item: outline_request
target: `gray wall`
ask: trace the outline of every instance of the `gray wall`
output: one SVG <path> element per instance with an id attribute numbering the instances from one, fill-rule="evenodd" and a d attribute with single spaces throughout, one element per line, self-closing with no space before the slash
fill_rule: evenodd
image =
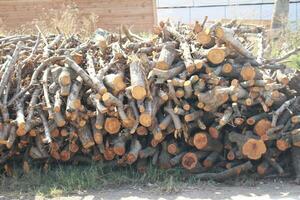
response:
<path id="1" fill-rule="evenodd" d="M 197 20 L 203 20 L 204 16 L 208 16 L 210 20 L 223 19 L 221 18 L 234 19 L 271 19 L 273 9 L 273 5 L 251 5 L 241 6 L 243 5 L 236 6 L 231 4 L 239 4 L 248 3 L 252 4 L 257 3 L 272 3 L 274 0 L 157 0 L 157 8 L 158 20 L 161 20 L 169 18 L 173 21 L 180 21 L 186 23 L 191 23 Z M 290 23 L 293 28 L 300 29 L 299 24 L 295 23 L 300 21 L 300 3 L 290 3 L 290 8 L 289 15 Z M 194 7 L 197 6 L 207 6 L 210 5 L 228 5 L 230 6 L 206 7 Z M 296 2 L 300 2 L 296 0 L 290 0 L 290 2 Z M 184 8 L 170 8 L 172 7 L 186 7 Z"/>

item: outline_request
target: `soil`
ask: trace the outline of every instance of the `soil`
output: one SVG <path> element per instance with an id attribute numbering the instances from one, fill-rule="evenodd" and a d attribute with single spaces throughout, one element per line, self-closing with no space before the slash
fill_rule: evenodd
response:
<path id="1" fill-rule="evenodd" d="M 271 181 L 265 181 L 257 182 L 252 186 L 240 185 L 226 186 L 213 183 L 213 184 L 208 183 L 201 185 L 198 187 L 188 187 L 180 188 L 179 191 L 167 192 L 158 191 L 158 189 L 150 185 L 141 188 L 137 187 L 125 187 L 117 188 L 101 191 L 85 191 L 71 195 L 52 198 L 54 200 L 219 200 L 223 199 L 228 200 L 269 200 L 273 199 L 292 200 L 300 199 L 300 186 L 296 185 L 290 181 L 273 180 Z M 44 197 L 34 196 L 31 198 L 37 200 L 44 199 Z M 0 199 L 6 199 L 3 195 Z M 29 199 L 25 197 L 22 199 Z"/>

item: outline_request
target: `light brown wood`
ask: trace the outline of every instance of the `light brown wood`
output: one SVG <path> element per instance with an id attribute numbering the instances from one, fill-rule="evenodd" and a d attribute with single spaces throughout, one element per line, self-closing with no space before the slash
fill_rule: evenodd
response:
<path id="1" fill-rule="evenodd" d="M 265 135 L 268 129 L 271 128 L 271 122 L 269 120 L 265 119 L 262 119 L 256 123 L 254 127 L 254 130 L 257 135 L 261 136 Z"/>
<path id="2" fill-rule="evenodd" d="M 121 123 L 120 122 L 117 118 L 111 117 L 110 118 L 106 118 L 104 126 L 104 128 L 107 132 L 111 134 L 115 134 L 119 132 L 117 131 L 119 131 L 121 127 Z"/>

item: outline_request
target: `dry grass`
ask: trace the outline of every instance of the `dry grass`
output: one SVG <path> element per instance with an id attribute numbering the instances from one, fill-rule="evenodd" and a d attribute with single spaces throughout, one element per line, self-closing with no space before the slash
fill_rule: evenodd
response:
<path id="1" fill-rule="evenodd" d="M 82 15 L 75 4 L 70 4 L 72 5 L 64 6 L 59 10 L 47 10 L 44 15 L 36 19 L 13 30 L 7 30 L 4 26 L 0 26 L 0 35 L 23 34 L 36 34 L 37 32 L 35 25 L 38 25 L 44 34 L 48 34 L 57 33 L 57 29 L 64 33 L 66 36 L 70 35 L 77 34 L 84 38 L 90 37 L 91 34 L 96 30 L 97 26 L 98 17 L 93 13 L 86 15 Z"/>

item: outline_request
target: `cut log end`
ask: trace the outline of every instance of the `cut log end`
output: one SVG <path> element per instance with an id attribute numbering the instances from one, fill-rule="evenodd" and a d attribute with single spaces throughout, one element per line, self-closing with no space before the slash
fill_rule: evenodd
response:
<path id="1" fill-rule="evenodd" d="M 216 37 L 220 39 L 223 38 L 225 33 L 224 32 L 223 28 L 219 26 L 215 28 L 215 33 Z"/>
<path id="2" fill-rule="evenodd" d="M 246 121 L 248 125 L 254 125 L 256 121 L 255 120 L 253 117 L 251 117 L 246 120 Z"/>
<path id="3" fill-rule="evenodd" d="M 222 68 L 222 72 L 226 74 L 227 73 L 231 73 L 233 70 L 233 66 L 229 63 L 225 63 Z"/>
<path id="4" fill-rule="evenodd" d="M 105 121 L 104 128 L 109 134 L 114 134 L 118 133 L 121 127 L 121 123 L 120 122 L 117 118 L 113 117 L 109 117 L 111 118 L 107 118 Z"/>
<path id="5" fill-rule="evenodd" d="M 64 127 L 66 123 L 66 121 L 64 120 L 57 120 L 56 123 L 58 127 Z"/>
<path id="6" fill-rule="evenodd" d="M 227 159 L 231 161 L 233 161 L 235 159 L 235 155 L 234 150 L 233 152 L 232 150 L 228 152 L 227 155 Z"/>
<path id="7" fill-rule="evenodd" d="M 245 120 L 243 119 L 245 118 L 239 117 L 238 117 L 234 119 L 234 124 L 237 126 L 239 126 L 243 124 Z"/>
<path id="8" fill-rule="evenodd" d="M 186 69 L 189 74 L 190 72 L 190 74 L 194 72 L 196 67 L 194 63 L 190 63 L 186 65 Z"/>
<path id="9" fill-rule="evenodd" d="M 139 118 L 140 124 L 146 127 L 150 127 L 152 123 L 152 118 L 150 114 L 145 112 L 141 114 Z"/>
<path id="10" fill-rule="evenodd" d="M 124 83 L 123 76 L 119 76 L 115 77 L 115 78 L 113 82 L 114 87 L 116 88 L 113 88 L 117 91 L 121 91 L 125 89 L 126 88 L 126 84 Z"/>
<path id="11" fill-rule="evenodd" d="M 70 78 L 69 74 L 65 76 L 60 76 L 59 79 L 60 84 L 64 85 L 65 86 L 71 84 L 71 76 Z"/>
<path id="12" fill-rule="evenodd" d="M 155 136 L 153 136 L 155 141 L 162 141 L 162 140 L 164 136 L 162 132 L 160 131 L 156 131 L 154 135 Z"/>
<path id="13" fill-rule="evenodd" d="M 22 125 L 20 128 L 20 125 L 16 131 L 16 134 L 19 136 L 24 136 L 26 133 L 25 124 L 23 128 Z"/>
<path id="14" fill-rule="evenodd" d="M 62 150 L 60 154 L 60 158 L 62 161 L 66 161 L 70 160 L 71 155 L 70 151 L 64 150 L 63 151 Z"/>
<path id="15" fill-rule="evenodd" d="M 254 131 L 257 135 L 262 136 L 266 134 L 267 130 L 271 128 L 272 126 L 270 121 L 266 119 L 262 119 L 256 123 L 254 127 Z"/>
<path id="16" fill-rule="evenodd" d="M 131 89 L 131 91 L 132 97 L 138 100 L 141 100 L 145 98 L 147 93 L 145 88 L 142 86 L 133 86 Z"/>
<path id="17" fill-rule="evenodd" d="M 128 164 L 133 164 L 137 159 L 138 157 L 134 154 L 130 153 L 127 155 L 127 159 L 126 159 Z"/>
<path id="18" fill-rule="evenodd" d="M 141 136 L 143 136 L 148 134 L 148 131 L 146 127 L 142 126 L 138 126 L 136 130 L 136 133 Z"/>
<path id="19" fill-rule="evenodd" d="M 253 100 L 251 98 L 247 98 L 245 101 L 245 103 L 248 107 L 249 106 L 253 105 Z"/>
<path id="20" fill-rule="evenodd" d="M 208 142 L 208 139 L 206 134 L 204 133 L 199 133 L 195 134 L 195 135 L 193 139 L 193 143 L 197 149 L 203 149 L 207 146 Z"/>
<path id="21" fill-rule="evenodd" d="M 189 152 L 185 154 L 182 158 L 182 166 L 186 169 L 190 170 L 194 169 L 197 165 L 198 161 L 197 155 L 195 153 Z"/>
<path id="22" fill-rule="evenodd" d="M 201 44 L 203 45 L 207 45 L 211 43 L 212 41 L 212 37 L 204 31 L 200 31 L 202 32 L 199 32 L 196 36 L 197 41 Z"/>
<path id="23" fill-rule="evenodd" d="M 72 142 L 69 146 L 69 148 L 70 152 L 75 153 L 79 151 L 79 146 L 75 143 Z"/>
<path id="24" fill-rule="evenodd" d="M 89 149 L 91 147 L 95 145 L 94 141 L 90 141 L 86 142 L 84 145 L 83 143 L 83 148 L 85 149 Z"/>
<path id="25" fill-rule="evenodd" d="M 170 144 L 169 144 L 167 148 L 168 153 L 170 153 L 172 155 L 176 155 L 176 154 L 178 150 L 178 148 L 176 144 L 174 143 Z"/>
<path id="26" fill-rule="evenodd" d="M 225 51 L 223 49 L 219 48 L 215 48 L 211 49 L 208 53 L 207 58 L 211 63 L 215 64 L 219 64 L 223 62 L 226 56 Z"/>
<path id="27" fill-rule="evenodd" d="M 103 155 L 104 155 L 105 160 L 108 160 L 109 161 L 114 159 L 115 155 L 115 154 L 112 148 L 106 148 L 104 151 Z"/>
<path id="28" fill-rule="evenodd" d="M 115 154 L 121 156 L 125 154 L 126 150 L 124 146 L 116 146 L 112 148 L 114 149 L 113 150 Z"/>
<path id="29" fill-rule="evenodd" d="M 205 64 L 204 60 L 196 60 L 198 59 L 194 60 L 195 68 L 198 70 L 202 69 Z"/>
<path id="30" fill-rule="evenodd" d="M 291 117 L 291 122 L 294 124 L 300 123 L 300 116 L 299 115 Z"/>
<path id="31" fill-rule="evenodd" d="M 50 133 L 51 137 L 55 138 L 59 137 L 60 133 L 60 132 L 58 128 L 56 128 L 52 130 L 51 131 Z"/>
<path id="32" fill-rule="evenodd" d="M 252 139 L 251 137 L 251 139 L 247 140 L 245 144 L 243 145 L 242 150 L 243 155 L 247 156 L 249 159 L 256 160 L 260 159 L 263 154 L 266 153 L 266 147 L 265 143 L 261 140 Z"/>
<path id="33" fill-rule="evenodd" d="M 93 136 L 94 138 L 95 143 L 98 144 L 102 144 L 103 142 L 103 135 L 99 132 L 95 132 Z"/>
<path id="34" fill-rule="evenodd" d="M 251 66 L 246 65 L 246 66 L 243 67 L 240 73 L 244 81 L 245 80 L 253 80 L 255 78 L 256 74 L 256 73 L 255 69 Z"/>
<path id="35" fill-rule="evenodd" d="M 290 146 L 290 144 L 286 141 L 282 139 L 278 139 L 276 142 L 276 147 L 281 151 L 286 151 Z"/>

